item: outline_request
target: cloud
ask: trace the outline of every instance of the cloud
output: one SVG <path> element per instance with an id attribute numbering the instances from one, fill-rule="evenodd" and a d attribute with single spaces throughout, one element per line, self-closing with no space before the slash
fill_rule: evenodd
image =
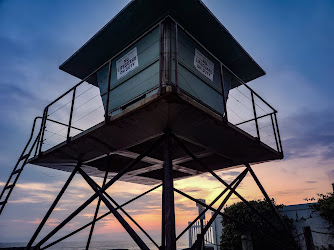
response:
<path id="1" fill-rule="evenodd" d="M 329 115 L 332 111 L 330 109 L 316 112 L 312 111 L 305 111 L 282 119 L 280 128 L 281 127 L 283 138 L 282 142 L 285 156 L 285 159 L 308 158 L 319 156 L 321 160 L 325 161 L 334 160 L 334 116 Z"/>
<path id="2" fill-rule="evenodd" d="M 334 180 L 334 168 L 332 171 L 331 169 L 328 173 L 328 177 L 332 180 Z M 334 183 L 334 182 L 333 181 L 333 183 Z"/>
<path id="3" fill-rule="evenodd" d="M 314 184 L 319 182 L 317 181 L 313 181 L 309 180 L 311 181 L 305 181 L 305 183 L 310 184 Z"/>
<path id="4" fill-rule="evenodd" d="M 227 171 L 222 173 L 221 172 L 221 176 L 231 176 L 236 177 L 242 172 L 236 171 Z"/>

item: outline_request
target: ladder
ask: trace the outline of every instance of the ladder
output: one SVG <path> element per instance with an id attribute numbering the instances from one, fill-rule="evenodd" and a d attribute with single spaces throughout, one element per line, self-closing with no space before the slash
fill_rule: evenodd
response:
<path id="1" fill-rule="evenodd" d="M 25 147 L 9 177 L 0 195 L 0 216 L 5 206 L 6 205 L 11 194 L 25 166 L 26 165 L 31 154 L 40 137 L 41 131 L 38 134 L 34 142 L 30 148 L 31 149 L 27 150 L 31 141 L 33 137 L 36 121 L 38 119 L 42 117 L 36 117 L 34 120 L 32 131 L 29 139 L 28 142 Z M 36 154 L 37 152 L 38 144 L 36 147 Z"/>

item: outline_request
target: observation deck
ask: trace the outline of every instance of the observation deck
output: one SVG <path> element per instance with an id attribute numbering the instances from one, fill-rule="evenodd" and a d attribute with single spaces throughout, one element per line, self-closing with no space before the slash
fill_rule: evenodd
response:
<path id="1" fill-rule="evenodd" d="M 174 8 L 176 3 L 161 5 L 156 1 L 147 0 L 132 2 L 59 68 L 83 80 L 51 103 L 45 108 L 36 140 L 34 156 L 27 162 L 41 166 L 71 172 L 78 161 L 83 162 L 83 168 L 90 176 L 103 177 L 110 155 L 112 159 L 109 177 L 115 175 L 129 162 L 145 151 L 148 146 L 167 129 L 171 130 L 196 156 L 204 161 L 214 170 L 229 169 L 247 163 L 254 164 L 283 158 L 283 153 L 275 109 L 245 83 L 266 74 L 200 1 L 181 1 L 181 5 L 191 2 L 188 8 Z M 133 169 L 122 177 L 123 181 L 145 184 L 153 184 L 161 182 L 163 173 L 163 149 L 159 148 L 145 157 Z M 204 173 L 200 167 L 180 148 L 176 144 L 173 148 L 173 179 L 181 179 Z M 138 26 L 133 27 L 133 23 L 137 18 L 146 16 Z M 117 40 L 111 34 L 122 28 L 130 31 L 117 33 Z M 217 32 L 214 42 L 208 37 L 210 32 Z M 198 31 L 191 28 L 194 23 L 198 24 Z"/>
<path id="2" fill-rule="evenodd" d="M 175 86 L 162 87 L 161 94 L 156 93 L 127 107 L 116 115 L 105 119 L 103 109 L 103 105 L 96 90 L 87 84 L 85 88 L 72 100 L 63 100 L 65 96 L 53 103 L 48 109 L 50 113 L 44 116 L 42 120 L 46 120 L 41 136 L 33 158 L 29 159 L 29 163 L 45 167 L 71 172 L 79 160 L 84 163 L 82 167 L 90 176 L 103 177 L 108 161 L 108 154 L 113 158 L 109 176 L 115 175 L 126 165 L 140 154 L 144 152 L 147 147 L 168 128 L 199 158 L 207 163 L 214 170 L 230 169 L 245 163 L 254 164 L 283 158 L 276 116 L 276 111 L 264 113 L 266 106 L 252 102 L 243 91 L 247 91 L 259 102 L 260 98 L 250 89 L 244 86 L 230 92 L 230 97 L 227 102 L 227 116 L 216 113 L 183 91 L 178 92 Z M 120 179 L 129 182 L 152 185 L 158 183 L 162 180 L 163 154 L 163 147 L 158 149 L 146 157 L 130 172 Z M 199 165 L 176 144 L 173 148 L 173 161 L 174 179 L 182 179 L 203 173 Z M 253 107 L 262 111 L 256 119 L 251 117 L 254 113 Z M 71 113 L 66 113 L 66 109 L 70 109 L 74 100 L 71 123 L 69 127 Z M 240 111 L 240 105 L 249 112 L 238 114 L 236 110 Z M 240 121 L 241 117 L 246 117 L 247 113 L 250 117 Z M 67 95 L 72 96 L 73 89 Z M 84 98 L 87 94 L 91 98 Z M 80 89 L 80 84 L 75 89 Z"/>

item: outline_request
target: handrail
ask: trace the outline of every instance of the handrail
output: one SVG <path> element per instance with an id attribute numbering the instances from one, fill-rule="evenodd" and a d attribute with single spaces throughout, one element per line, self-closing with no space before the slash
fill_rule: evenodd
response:
<path id="1" fill-rule="evenodd" d="M 50 119 L 48 117 L 47 120 L 61 125 L 68 127 L 69 125 Z M 82 132 L 85 130 L 72 126 L 70 127 L 77 130 L 78 130 Z"/>
<path id="2" fill-rule="evenodd" d="M 76 92 L 78 87 L 82 84 L 86 82 L 97 72 L 109 64 L 108 73 L 108 84 L 107 93 L 111 92 L 110 91 L 111 65 L 112 60 L 113 60 L 123 52 L 144 36 L 149 32 L 154 29 L 160 25 L 162 21 L 160 20 L 143 34 L 135 40 L 129 44 L 122 50 L 120 52 L 113 56 L 104 63 L 67 91 L 54 100 L 45 107 L 42 119 L 41 130 L 41 136 L 39 144 L 39 152 L 41 153 L 43 144 L 46 125 L 46 121 L 48 120 L 68 127 L 67 132 L 67 141 L 71 140 L 70 139 L 70 133 L 72 128 L 80 131 L 84 131 L 81 128 L 72 127 L 72 119 L 74 110 L 74 105 L 76 97 Z M 254 118 L 246 121 L 242 121 L 236 124 L 237 126 L 254 120 L 256 124 L 257 138 L 260 139 L 260 130 L 258 120 L 266 116 L 275 115 L 272 120 L 275 136 L 276 143 L 278 144 L 277 150 L 280 151 L 282 149 L 276 116 L 277 110 L 273 108 L 273 107 L 251 88 L 229 68 L 217 58 L 179 24 L 171 17 L 167 16 L 168 17 L 175 22 L 176 27 L 178 27 L 184 31 L 188 36 L 200 46 L 217 61 L 220 65 L 220 73 L 222 88 L 222 95 L 225 113 L 221 114 L 224 121 L 228 121 L 228 117 L 227 106 L 225 98 L 225 93 L 223 74 L 223 69 L 225 69 L 239 82 L 240 86 L 244 85 L 251 93 L 252 110 L 254 114 Z M 67 95 L 71 93 L 72 90 L 73 92 L 72 100 L 69 103 L 71 102 L 70 116 L 68 124 L 61 123 L 50 119 L 48 119 L 48 115 L 49 107 L 51 106 Z M 261 101 L 268 107 L 272 110 L 272 112 L 263 110 L 265 112 L 270 112 L 270 113 L 257 117 L 256 106 L 260 106 L 256 104 L 254 96 L 255 96 Z M 105 123 L 109 123 L 109 95 L 108 93 L 105 108 L 105 118 L 104 116 Z"/>
<path id="3" fill-rule="evenodd" d="M 229 68 L 223 63 L 215 56 L 208 50 L 194 37 L 174 19 L 171 17 L 170 17 L 179 27 L 199 45 L 209 54 L 216 60 L 223 65 L 225 69 L 226 69 L 243 85 L 244 85 L 251 91 L 262 101 L 267 105 L 274 111 L 277 112 L 277 110 L 275 109 L 259 95 L 252 89 L 240 78 Z"/>
<path id="4" fill-rule="evenodd" d="M 251 119 L 238 123 L 234 125 L 238 126 L 244 124 L 248 122 L 250 122 L 256 119 L 254 118 L 252 119 Z M 272 112 L 258 117 L 256 118 L 259 119 L 260 119 L 273 114 L 278 113 L 276 112 Z"/>

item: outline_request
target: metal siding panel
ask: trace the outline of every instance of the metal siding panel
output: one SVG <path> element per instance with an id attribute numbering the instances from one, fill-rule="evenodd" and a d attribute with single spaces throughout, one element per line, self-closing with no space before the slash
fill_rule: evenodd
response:
<path id="1" fill-rule="evenodd" d="M 110 85 L 110 94 L 109 111 L 112 111 L 118 108 L 136 98 L 142 95 L 159 84 L 159 41 L 159 29 L 158 27 L 140 40 L 112 61 L 112 69 Z M 138 67 L 131 71 L 123 77 L 117 80 L 117 75 L 116 62 L 134 48 L 137 48 L 138 63 Z M 108 87 L 107 81 L 108 71 L 108 65 L 97 72 L 98 84 L 105 109 L 106 106 L 106 94 Z"/>
<path id="2" fill-rule="evenodd" d="M 220 68 L 220 63 L 213 58 L 207 53 L 193 40 L 186 35 L 183 31 L 178 31 L 178 58 L 179 62 L 178 71 L 178 75 L 179 87 L 191 95 L 204 103 L 218 112 L 222 114 L 224 113 L 224 106 L 222 96 Z M 200 52 L 212 62 L 214 63 L 214 68 L 213 81 L 212 81 L 196 69 L 195 64 L 194 66 L 195 49 L 199 50 Z M 224 76 L 224 87 L 226 98 L 227 100 L 228 93 L 231 87 L 230 82 L 226 81 Z"/>
<path id="3" fill-rule="evenodd" d="M 159 61 L 158 61 L 152 65 L 139 73 L 135 76 L 131 78 L 111 91 L 110 90 L 109 103 L 109 111 L 112 111 L 118 108 L 136 98 L 142 95 L 153 88 L 158 86 L 159 80 Z M 102 96 L 106 98 L 106 95 Z"/>
<path id="4" fill-rule="evenodd" d="M 210 85 L 221 92 L 220 66 L 219 62 L 218 62 L 207 53 L 181 30 L 179 30 L 178 37 L 178 47 L 179 51 L 178 56 L 179 61 L 185 64 L 187 68 L 188 68 L 193 71 L 193 73 L 197 75 L 198 77 L 202 78 L 203 82 Z M 200 52 L 212 62 L 214 63 L 214 72 L 213 81 L 212 81 L 202 74 L 195 68 L 194 63 L 195 49 L 199 50 Z"/>
<path id="5" fill-rule="evenodd" d="M 179 87 L 194 97 L 201 101 L 221 114 L 225 113 L 224 112 L 224 106 L 223 102 L 222 95 L 218 92 L 205 83 L 195 75 L 180 64 L 178 68 L 179 75 L 178 79 Z"/>

